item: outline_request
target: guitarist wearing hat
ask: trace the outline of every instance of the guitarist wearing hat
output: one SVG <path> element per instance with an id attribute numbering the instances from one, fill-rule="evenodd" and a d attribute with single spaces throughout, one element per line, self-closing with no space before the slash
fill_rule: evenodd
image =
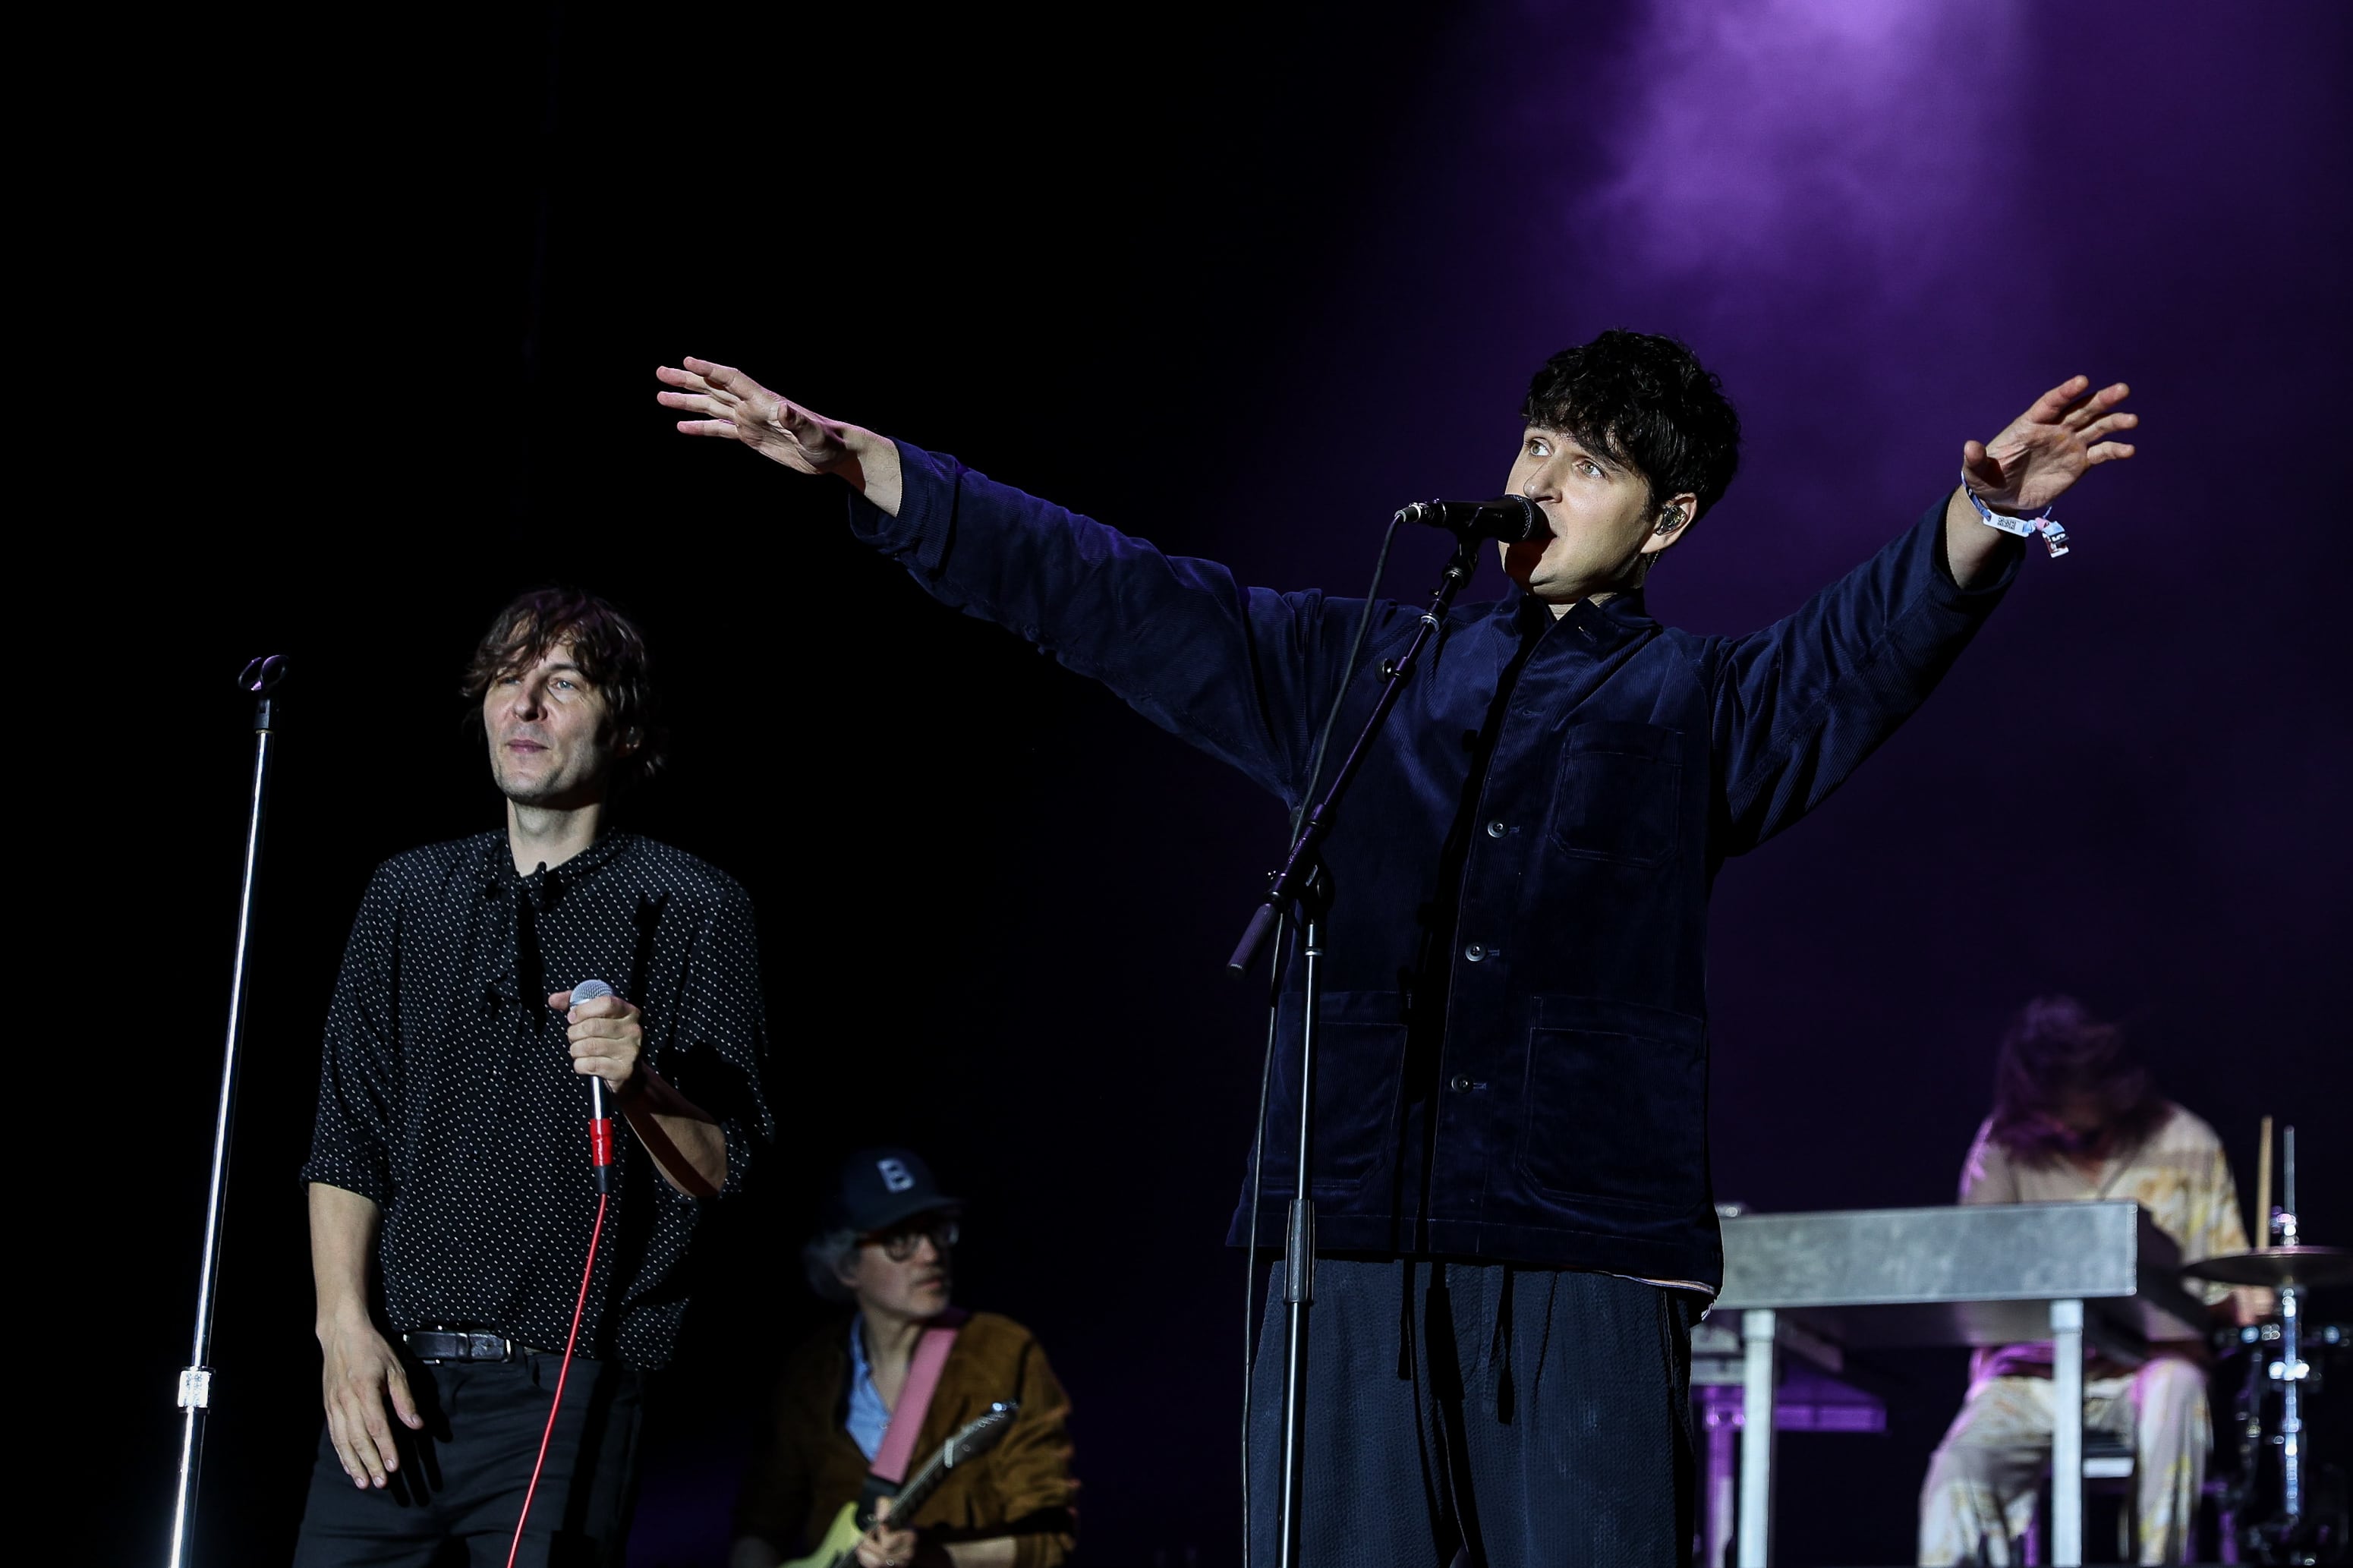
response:
<path id="1" fill-rule="evenodd" d="M 774 1568 L 789 1558 L 795 1568 L 1054 1568 L 1073 1547 L 1076 1521 L 1066 1426 L 1069 1402 L 1033 1335 L 1011 1319 L 951 1308 L 953 1249 L 957 1241 L 961 1202 L 940 1192 L 929 1166 L 910 1150 L 881 1148 L 853 1154 L 841 1168 L 820 1229 L 803 1250 L 809 1284 L 821 1296 L 853 1309 L 813 1334 L 788 1359 L 770 1424 L 745 1475 L 736 1510 L 731 1568 Z M 911 1494 L 907 1529 L 894 1528 L 890 1500 L 903 1490 Z"/>

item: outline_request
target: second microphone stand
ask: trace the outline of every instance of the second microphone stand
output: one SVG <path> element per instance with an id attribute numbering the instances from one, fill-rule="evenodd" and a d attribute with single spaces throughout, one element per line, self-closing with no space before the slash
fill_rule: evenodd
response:
<path id="1" fill-rule="evenodd" d="M 252 914 L 275 725 L 272 694 L 286 672 L 286 659 L 275 655 L 252 660 L 238 678 L 239 687 L 258 699 L 253 720 L 254 746 L 224 1056 L 216 1118 L 190 1363 L 179 1374 L 176 1400 L 183 1415 L 183 1430 L 167 1561 L 169 1568 L 182 1568 L 191 1553 L 205 1426 L 212 1396 L 210 1359 L 235 1102 L 246 1014 Z"/>
<path id="2" fill-rule="evenodd" d="M 1303 1400 L 1307 1347 L 1307 1314 L 1314 1294 L 1314 1215 L 1312 1195 L 1313 1088 L 1321 985 L 1322 932 L 1334 889 L 1320 857 L 1337 820 L 1338 809 L 1430 641 L 1440 632 L 1451 602 L 1474 571 L 1482 537 L 1463 534 L 1404 654 L 1382 664 L 1383 687 L 1367 719 L 1325 792 L 1307 813 L 1282 865 L 1229 963 L 1236 973 L 1248 971 L 1281 917 L 1294 916 L 1302 926 L 1303 1002 L 1297 1078 L 1299 1102 L 1293 1199 L 1289 1202 L 1284 1234 L 1285 1361 L 1282 1411 L 1282 1468 L 1278 1509 L 1279 1568 L 1297 1568 L 1302 1560 L 1301 1486 L 1303 1470 Z"/>

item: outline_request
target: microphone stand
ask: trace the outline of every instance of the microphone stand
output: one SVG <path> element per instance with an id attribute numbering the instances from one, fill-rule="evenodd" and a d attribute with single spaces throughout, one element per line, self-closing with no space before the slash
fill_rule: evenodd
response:
<path id="1" fill-rule="evenodd" d="M 1313 1300 L 1314 1217 L 1312 1193 L 1313 1087 L 1321 984 L 1322 930 L 1334 890 L 1320 855 L 1336 823 L 1340 805 L 1430 639 L 1440 632 L 1451 602 L 1475 569 L 1482 536 L 1463 532 L 1404 655 L 1381 666 L 1384 685 L 1371 712 L 1327 790 L 1308 813 L 1265 897 L 1228 963 L 1236 974 L 1248 971 L 1281 916 L 1294 916 L 1303 928 L 1304 994 L 1297 1081 L 1299 1099 L 1294 1193 L 1287 1209 L 1284 1247 L 1285 1362 L 1282 1412 L 1282 1474 L 1278 1496 L 1279 1568 L 1298 1568 L 1303 1552 L 1300 1490 L 1303 1478 L 1304 1394 L 1309 1308 Z"/>
<path id="2" fill-rule="evenodd" d="M 170 1568 L 183 1568 L 192 1542 L 204 1425 L 209 1407 L 212 1370 L 207 1363 L 213 1328 L 225 1192 L 240 1045 L 244 1024 L 252 904 L 273 735 L 272 692 L 287 672 L 284 658 L 274 655 L 252 660 L 238 678 L 238 686 L 258 698 L 254 720 L 255 746 L 224 1058 L 212 1152 L 206 1224 L 190 1364 L 179 1373 L 176 1404 L 185 1415 L 169 1556 Z"/>

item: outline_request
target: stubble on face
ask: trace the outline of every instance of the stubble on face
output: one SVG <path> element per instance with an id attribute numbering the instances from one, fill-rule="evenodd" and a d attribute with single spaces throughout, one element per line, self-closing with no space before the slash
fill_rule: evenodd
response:
<path id="1" fill-rule="evenodd" d="M 483 696 L 483 717 L 494 782 L 503 795 L 519 805 L 556 808 L 576 804 L 601 794 L 602 781 L 611 760 L 603 700 L 574 661 L 568 643 L 549 650 L 532 668 L 508 671 L 493 681 Z"/>
<path id="2" fill-rule="evenodd" d="M 945 1308 L 952 1295 L 952 1273 L 949 1259 L 926 1247 L 917 1257 L 901 1261 L 892 1261 L 876 1247 L 861 1258 L 850 1283 L 854 1291 L 874 1307 L 910 1319 L 929 1318 Z"/>

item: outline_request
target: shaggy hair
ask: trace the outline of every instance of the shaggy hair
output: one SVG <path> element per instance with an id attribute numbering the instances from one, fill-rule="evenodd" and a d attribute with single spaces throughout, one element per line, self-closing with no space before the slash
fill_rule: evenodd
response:
<path id="1" fill-rule="evenodd" d="M 852 1290 L 840 1279 L 840 1268 L 857 1249 L 860 1239 L 859 1232 L 845 1227 L 822 1231 L 809 1240 L 801 1250 L 806 1280 L 816 1296 L 829 1302 L 845 1303 L 854 1299 Z"/>
<path id="2" fill-rule="evenodd" d="M 492 684 L 507 676 L 527 671 L 555 647 L 565 647 L 605 703 L 607 742 L 633 744 L 635 749 L 614 759 L 610 779 L 616 792 L 655 776 L 665 760 L 665 735 L 658 721 L 658 706 L 645 640 L 636 626 L 607 601 L 575 587 L 551 587 L 526 593 L 503 609 L 477 646 L 464 673 L 461 693 L 475 704 L 474 714 L 479 721 L 480 701 Z"/>
<path id="3" fill-rule="evenodd" d="M 2100 1112 L 2101 1130 L 2115 1136 L 2118 1149 L 2129 1149 L 2145 1141 L 2164 1121 L 2168 1108 L 2147 1071 L 2129 1059 L 2121 1026 L 2099 1020 L 2077 999 L 2059 994 L 2029 1002 L 2005 1030 L 1997 1056 L 1994 1102 L 1989 1137 L 2027 1165 L 2047 1166 L 2066 1153 L 2083 1150 L 2099 1135 L 2077 1132 L 2059 1119 L 2058 1110 L 2070 1097 L 2087 1097 Z"/>

